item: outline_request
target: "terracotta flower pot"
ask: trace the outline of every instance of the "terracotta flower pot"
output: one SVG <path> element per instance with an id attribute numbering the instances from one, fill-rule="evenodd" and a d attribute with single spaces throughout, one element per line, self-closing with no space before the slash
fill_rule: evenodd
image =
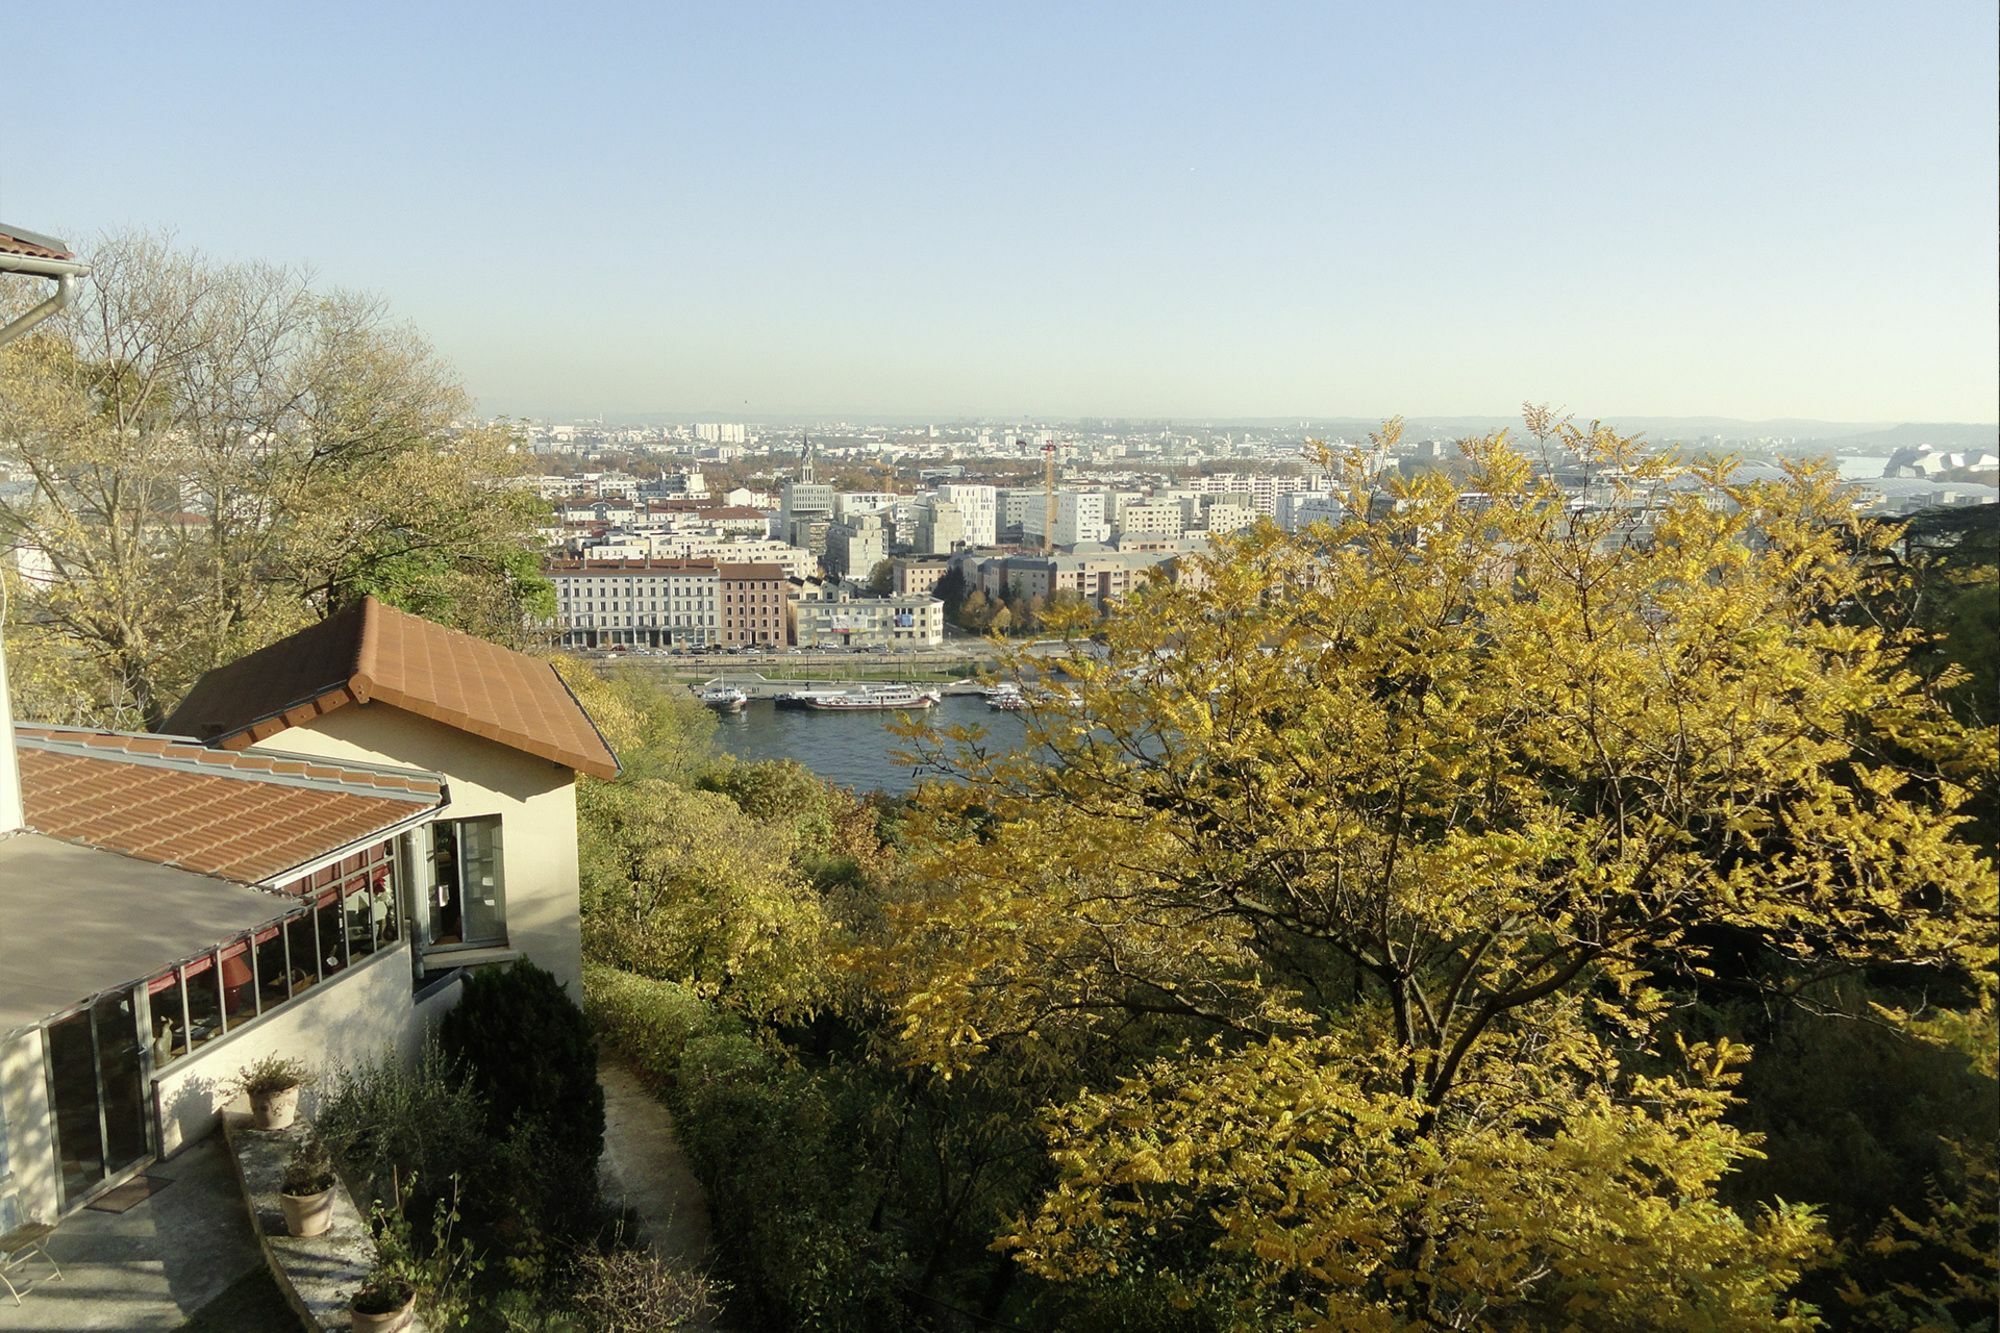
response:
<path id="1" fill-rule="evenodd" d="M 369 1313 L 351 1308 L 351 1326 L 355 1333 L 390 1333 L 405 1328 L 411 1321 L 415 1299 L 414 1293 L 396 1310 L 383 1313 Z"/>
<path id="2" fill-rule="evenodd" d="M 290 1087 L 252 1096 L 250 1100 L 255 1127 L 260 1130 L 282 1130 L 290 1127 L 295 1120 L 300 1088 L 295 1085 Z"/>
<path id="3" fill-rule="evenodd" d="M 299 1237 L 323 1235 L 331 1226 L 333 1190 L 329 1188 L 310 1195 L 279 1194 L 288 1234 Z"/>

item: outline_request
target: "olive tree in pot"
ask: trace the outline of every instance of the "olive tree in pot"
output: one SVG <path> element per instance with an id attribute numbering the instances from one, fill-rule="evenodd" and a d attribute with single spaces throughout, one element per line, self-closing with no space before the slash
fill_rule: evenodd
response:
<path id="1" fill-rule="evenodd" d="M 336 1181 L 334 1169 L 328 1152 L 317 1135 L 310 1135 L 298 1144 L 284 1174 L 280 1189 L 280 1201 L 289 1234 L 296 1236 L 313 1236 L 325 1233 L 331 1225 L 333 1191 Z"/>
<path id="2" fill-rule="evenodd" d="M 289 1128 L 295 1119 L 300 1088 L 311 1081 L 312 1076 L 307 1066 L 295 1060 L 273 1055 L 262 1058 L 245 1067 L 230 1086 L 249 1099 L 256 1129 L 279 1130 Z"/>

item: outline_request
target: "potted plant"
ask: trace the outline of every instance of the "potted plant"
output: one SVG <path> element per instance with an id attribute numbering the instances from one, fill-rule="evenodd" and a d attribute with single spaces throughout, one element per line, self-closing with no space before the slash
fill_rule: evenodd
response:
<path id="1" fill-rule="evenodd" d="M 259 1130 L 282 1130 L 290 1127 L 295 1118 L 300 1088 L 311 1081 L 310 1070 L 300 1062 L 271 1054 L 253 1062 L 240 1073 L 231 1085 L 234 1090 L 248 1097 L 255 1125 Z"/>
<path id="2" fill-rule="evenodd" d="M 284 1174 L 280 1188 L 280 1201 L 289 1234 L 293 1236 L 313 1236 L 325 1233 L 331 1225 L 333 1192 L 336 1181 L 334 1169 L 326 1148 L 316 1134 L 307 1137 L 298 1144 Z"/>
<path id="3" fill-rule="evenodd" d="M 379 1265 L 369 1279 L 356 1293 L 350 1303 L 351 1325 L 355 1333 L 388 1333 L 405 1328 L 411 1320 L 416 1294 L 415 1287 L 399 1268 Z"/>

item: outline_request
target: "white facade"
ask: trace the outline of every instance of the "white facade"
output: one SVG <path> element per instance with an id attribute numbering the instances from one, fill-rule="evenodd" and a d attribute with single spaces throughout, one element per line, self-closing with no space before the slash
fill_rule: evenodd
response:
<path id="1" fill-rule="evenodd" d="M 919 506 L 912 546 L 915 553 L 921 555 L 946 555 L 967 544 L 964 517 L 955 505 L 945 499 L 934 499 Z"/>
<path id="2" fill-rule="evenodd" d="M 943 602 L 925 595 L 876 598 L 849 597 L 831 587 L 806 590 L 795 604 L 796 642 L 801 649 L 834 647 L 915 648 L 939 646 L 944 638 Z"/>
<path id="3" fill-rule="evenodd" d="M 1064 491 L 1058 494 L 1054 544 L 1067 547 L 1088 542 L 1108 542 L 1110 535 L 1105 513 L 1104 495 L 1098 492 Z"/>
<path id="4" fill-rule="evenodd" d="M 1179 504 L 1153 503 L 1134 504 L 1128 503 L 1122 507 L 1118 526 L 1119 536 L 1179 536 L 1184 529 L 1184 517 Z"/>
<path id="5" fill-rule="evenodd" d="M 1279 526 L 1287 531 L 1295 532 L 1316 523 L 1337 523 L 1345 516 L 1344 506 L 1329 492 L 1298 491 L 1285 494 L 1279 498 L 1276 518 Z"/>
<path id="6" fill-rule="evenodd" d="M 888 559 L 888 535 L 880 517 L 874 514 L 857 514 L 851 520 L 830 524 L 827 536 L 826 570 L 831 575 L 864 581 L 880 563 Z"/>
<path id="7" fill-rule="evenodd" d="M 993 546 L 997 543 L 998 517 L 996 488 L 989 485 L 962 483 L 946 483 L 937 488 L 938 497 L 953 504 L 963 517 L 964 544 L 975 547 Z"/>
<path id="8" fill-rule="evenodd" d="M 578 568 L 553 568 L 547 573 L 557 589 L 559 639 L 567 647 L 640 646 L 702 648 L 720 644 L 720 579 L 714 565 L 687 565 L 678 562 L 644 563 L 627 568 L 587 563 Z"/>

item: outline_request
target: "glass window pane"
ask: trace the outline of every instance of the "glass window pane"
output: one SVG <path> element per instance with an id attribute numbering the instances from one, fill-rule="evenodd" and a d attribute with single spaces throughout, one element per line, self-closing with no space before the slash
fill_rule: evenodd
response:
<path id="1" fill-rule="evenodd" d="M 456 944 L 463 938 L 459 868 L 457 850 L 457 823 L 444 822 L 431 825 L 432 887 L 429 900 L 430 942 L 437 944 Z"/>
<path id="2" fill-rule="evenodd" d="M 306 911 L 287 919 L 284 930 L 289 949 L 289 971 L 292 993 L 295 995 L 318 980 L 316 960 L 317 950 L 312 912 Z"/>
<path id="3" fill-rule="evenodd" d="M 148 1149 L 148 1102 L 142 1069 L 134 994 L 130 988 L 100 998 L 92 1009 L 96 1032 L 107 1174 L 119 1172 L 145 1155 Z"/>
<path id="4" fill-rule="evenodd" d="M 48 1026 L 46 1035 L 58 1153 L 65 1200 L 73 1200 L 78 1193 L 102 1179 L 105 1174 L 98 1111 L 97 1060 L 91 1033 L 91 1014 L 87 1009 Z"/>
<path id="5" fill-rule="evenodd" d="M 159 1069 L 187 1051 L 186 1032 L 178 971 L 171 971 L 147 982 L 152 1026 L 151 1044 L 154 1068 Z"/>
<path id="6" fill-rule="evenodd" d="M 267 1011 L 289 998 L 289 986 L 284 937 L 281 927 L 274 925 L 257 932 L 256 967 L 259 986 L 260 1011 Z"/>
<path id="7" fill-rule="evenodd" d="M 227 1025 L 232 1028 L 254 1016 L 257 1011 L 256 989 L 250 961 L 247 939 L 237 939 L 221 949 L 221 980 L 225 1001 Z"/>
<path id="8" fill-rule="evenodd" d="M 221 1034 L 221 999 L 217 984 L 217 975 L 211 958 L 203 958 L 188 964 L 184 969 L 191 1045 L 196 1049 Z"/>
<path id="9" fill-rule="evenodd" d="M 458 821 L 463 892 L 463 933 L 466 942 L 505 943 L 506 933 L 500 818 L 495 817 Z"/>
<path id="10" fill-rule="evenodd" d="M 318 960 L 321 977 L 328 977 L 344 969 L 347 963 L 346 946 L 346 932 L 339 892 L 335 889 L 323 894 L 314 905 L 317 920 Z"/>

